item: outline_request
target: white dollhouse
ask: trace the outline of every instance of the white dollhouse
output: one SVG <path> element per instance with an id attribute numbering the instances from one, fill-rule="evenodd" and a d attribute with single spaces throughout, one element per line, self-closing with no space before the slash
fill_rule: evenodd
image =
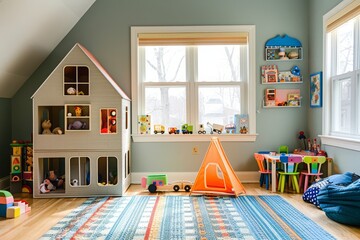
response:
<path id="1" fill-rule="evenodd" d="M 80 44 L 76 44 L 33 95 L 33 159 L 34 163 L 33 174 L 33 198 L 77 197 L 100 196 L 121 196 L 126 190 L 130 184 L 130 100 L 90 52 Z M 46 180 L 50 180 L 50 184 L 44 184 Z"/>

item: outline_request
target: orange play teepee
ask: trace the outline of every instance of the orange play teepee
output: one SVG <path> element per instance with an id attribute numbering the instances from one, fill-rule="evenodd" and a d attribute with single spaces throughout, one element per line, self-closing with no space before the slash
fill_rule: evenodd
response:
<path id="1" fill-rule="evenodd" d="M 238 196 L 242 193 L 245 193 L 245 189 L 236 175 L 228 159 L 218 138 L 214 136 L 211 140 L 208 150 L 205 156 L 195 181 L 191 189 L 191 194 L 196 193 L 218 195 L 233 195 Z"/>

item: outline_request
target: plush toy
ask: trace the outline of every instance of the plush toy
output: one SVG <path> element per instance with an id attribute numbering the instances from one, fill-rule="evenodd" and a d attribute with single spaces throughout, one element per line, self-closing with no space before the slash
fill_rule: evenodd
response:
<path id="1" fill-rule="evenodd" d="M 77 179 L 73 179 L 71 182 L 71 185 L 74 186 L 78 186 L 78 180 Z"/>
<path id="2" fill-rule="evenodd" d="M 65 181 L 61 178 L 58 178 L 54 171 L 52 170 L 49 171 L 49 176 L 48 178 L 52 184 L 56 186 L 57 187 L 62 187 L 62 186 L 64 182 Z"/>
<path id="3" fill-rule="evenodd" d="M 61 135 L 63 132 L 61 128 L 59 127 L 57 127 L 53 129 L 52 132 L 54 134 L 56 134 Z"/>
<path id="4" fill-rule="evenodd" d="M 86 127 L 86 123 L 84 122 L 82 122 L 78 120 L 76 121 L 75 121 L 72 123 L 68 125 L 68 129 L 70 130 L 74 130 L 85 129 Z"/>
<path id="5" fill-rule="evenodd" d="M 56 188 L 50 181 L 49 179 L 44 179 L 43 183 L 41 183 L 39 188 L 40 188 L 41 193 L 47 193 L 51 191 L 51 190 L 55 190 Z"/>
<path id="6" fill-rule="evenodd" d="M 45 120 L 42 122 L 42 126 L 43 130 L 42 134 L 52 134 L 51 130 L 50 129 L 52 125 L 50 121 L 51 120 Z"/>

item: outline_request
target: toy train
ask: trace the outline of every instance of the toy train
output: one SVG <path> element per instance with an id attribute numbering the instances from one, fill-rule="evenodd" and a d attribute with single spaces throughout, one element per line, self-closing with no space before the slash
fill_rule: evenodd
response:
<path id="1" fill-rule="evenodd" d="M 189 181 L 179 181 L 169 184 L 167 179 L 167 175 L 165 174 L 155 174 L 151 175 L 146 176 L 148 177 L 143 177 L 141 180 L 141 185 L 143 188 L 147 188 L 150 193 L 155 193 L 158 191 L 172 191 L 178 192 L 179 190 L 183 190 L 187 192 L 191 191 L 192 183 Z"/>

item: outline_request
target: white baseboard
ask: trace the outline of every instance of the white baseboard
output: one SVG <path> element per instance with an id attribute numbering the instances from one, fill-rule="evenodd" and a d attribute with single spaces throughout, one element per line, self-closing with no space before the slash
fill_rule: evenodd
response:
<path id="1" fill-rule="evenodd" d="M 0 190 L 8 190 L 10 187 L 10 176 L 7 176 L 0 179 Z"/>
<path id="2" fill-rule="evenodd" d="M 134 184 L 140 184 L 141 182 L 141 178 L 150 174 L 166 174 L 168 177 L 168 181 L 171 182 L 181 180 L 186 180 L 194 182 L 198 173 L 199 172 L 146 172 L 132 172 L 131 175 L 131 183 Z M 235 172 L 238 178 L 239 178 L 242 183 L 254 183 L 259 182 L 259 173 L 256 171 L 252 172 L 248 171 L 250 172 Z"/>

